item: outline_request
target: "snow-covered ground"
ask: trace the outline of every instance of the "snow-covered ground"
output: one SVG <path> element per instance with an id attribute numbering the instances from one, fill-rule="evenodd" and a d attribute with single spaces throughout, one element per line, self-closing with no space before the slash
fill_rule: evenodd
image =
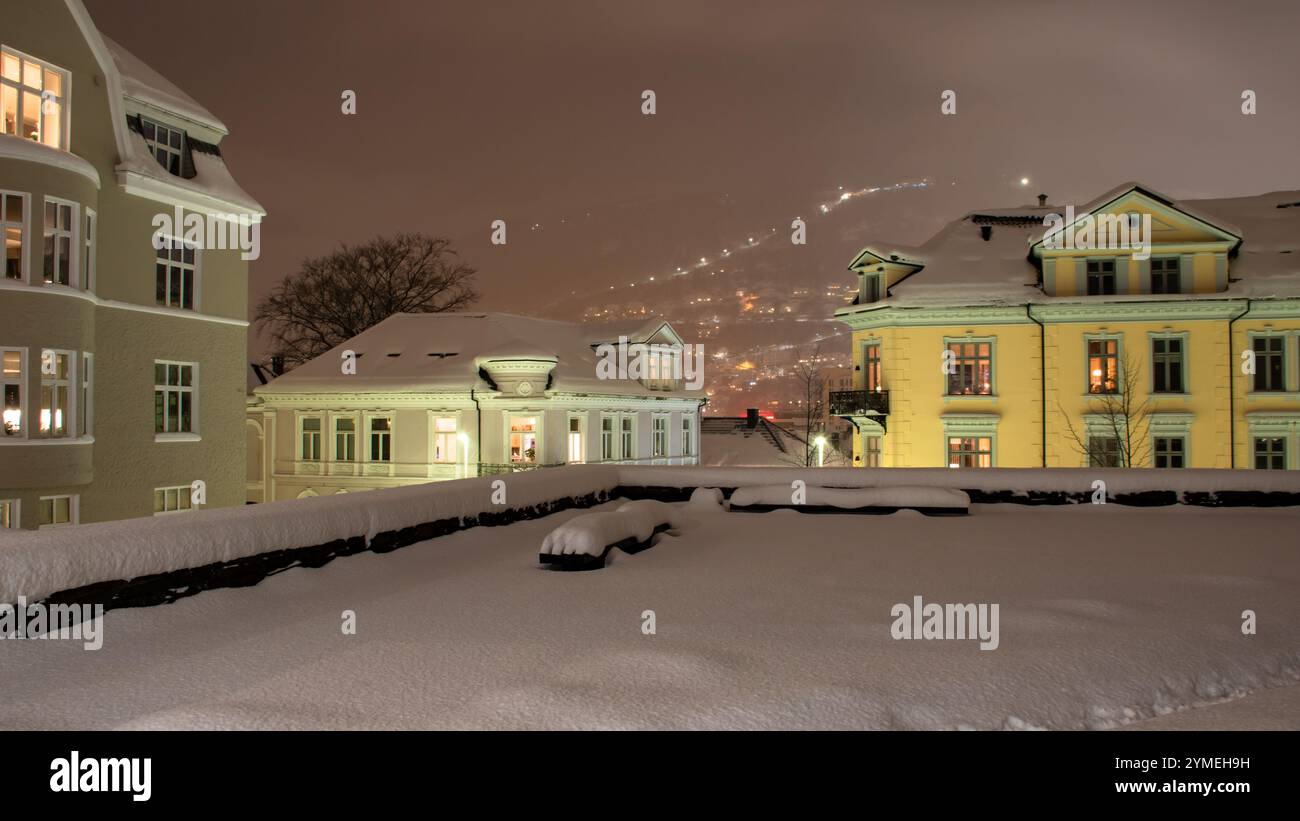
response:
<path id="1" fill-rule="evenodd" d="M 9 728 L 1101 728 L 1148 720 L 1148 726 L 1232 726 L 1232 715 L 1250 716 L 1251 726 L 1300 727 L 1296 709 L 1268 710 L 1300 682 L 1300 509 L 973 506 L 969 517 L 709 513 L 707 504 L 681 505 L 684 522 L 636 557 L 614 552 L 606 570 L 578 574 L 544 571 L 535 564 L 545 534 L 582 510 L 495 528 L 480 527 L 386 554 L 359 554 L 314 570 L 292 569 L 250 588 L 211 591 L 170 605 L 107 613 L 103 649 L 91 653 L 74 641 L 0 640 L 0 727 Z M 934 603 L 998 603 L 1000 646 L 986 651 L 970 640 L 893 640 L 891 608 L 919 597 Z M 1241 613 L 1257 613 L 1258 635 L 1242 635 Z M 343 635 L 341 613 L 356 611 L 357 635 Z M 654 610 L 655 635 L 643 634 L 646 610 Z"/>

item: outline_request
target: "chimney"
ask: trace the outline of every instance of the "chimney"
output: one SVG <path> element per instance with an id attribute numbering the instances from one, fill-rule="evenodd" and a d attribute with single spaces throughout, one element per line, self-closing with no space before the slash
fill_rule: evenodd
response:
<path id="1" fill-rule="evenodd" d="M 757 426 L 759 417 L 757 408 L 748 408 L 746 412 L 746 426 L 751 429 L 756 428 Z"/>
<path id="2" fill-rule="evenodd" d="M 1045 207 L 1047 202 L 1048 194 L 1039 194 L 1037 198 L 1039 207 Z"/>
<path id="3" fill-rule="evenodd" d="M 991 225 L 980 225 L 980 233 L 983 240 L 987 242 L 991 239 L 993 229 Z"/>
<path id="4" fill-rule="evenodd" d="M 271 356 L 271 372 L 277 377 L 284 374 L 284 357 L 279 355 Z"/>

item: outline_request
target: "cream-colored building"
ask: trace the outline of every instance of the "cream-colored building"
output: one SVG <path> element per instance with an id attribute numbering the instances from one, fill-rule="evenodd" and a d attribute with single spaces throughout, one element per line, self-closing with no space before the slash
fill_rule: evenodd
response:
<path id="1" fill-rule="evenodd" d="M 248 501 L 257 502 L 359 491 L 574 463 L 698 464 L 699 420 L 704 391 L 689 389 L 690 371 L 669 364 L 685 347 L 670 325 L 659 320 L 616 326 L 592 326 L 497 313 L 395 314 L 334 349 L 256 389 L 249 401 L 247 423 Z M 641 372 L 602 367 L 605 353 L 617 352 L 621 336 L 627 345 L 629 365 L 638 348 L 644 352 Z"/>
<path id="2" fill-rule="evenodd" d="M 243 503 L 243 455 L 236 446 L 242 429 L 246 343 L 247 255 L 239 248 L 218 248 L 208 237 L 182 231 L 186 217 L 219 226 L 242 216 L 249 237 L 264 211 L 231 177 L 220 154 L 226 126 L 182 91 L 98 31 L 80 0 L 7 3 L 0 24 L 0 233 L 4 235 L 5 259 L 0 284 L 0 390 L 4 422 L 0 435 L 0 527 L 55 526 L 180 511 L 196 503 L 196 491 L 208 507 Z M 162 216 L 173 220 L 179 209 L 183 222 L 166 232 Z"/>

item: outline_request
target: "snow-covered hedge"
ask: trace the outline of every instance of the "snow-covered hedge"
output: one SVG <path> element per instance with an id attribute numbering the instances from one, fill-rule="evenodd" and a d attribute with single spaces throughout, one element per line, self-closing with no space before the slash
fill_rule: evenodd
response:
<path id="1" fill-rule="evenodd" d="M 362 539 L 365 546 L 381 550 L 401 543 L 401 531 L 447 520 L 469 524 L 492 524 L 526 516 L 528 509 L 613 491 L 618 482 L 618 471 L 608 466 L 572 466 L 496 477 L 486 477 L 381 490 L 41 530 L 13 532 L 0 539 L 0 602 L 15 602 L 20 594 L 32 600 L 88 585 L 234 561 L 273 552 Z M 493 481 L 505 481 L 506 505 L 493 504 Z"/>
<path id="2" fill-rule="evenodd" d="M 808 486 L 802 491 L 802 501 L 796 502 L 791 485 L 759 485 L 736 488 L 730 500 L 732 508 L 770 509 L 774 507 L 817 508 L 829 508 L 845 510 L 880 509 L 890 510 L 904 508 L 920 510 L 963 512 L 969 508 L 970 500 L 966 493 L 952 488 L 928 486 L 917 487 L 904 485 L 866 488 L 844 488 Z"/>

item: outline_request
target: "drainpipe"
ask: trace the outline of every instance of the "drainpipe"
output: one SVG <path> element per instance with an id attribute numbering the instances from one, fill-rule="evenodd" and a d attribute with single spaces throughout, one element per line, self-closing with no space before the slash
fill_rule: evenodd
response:
<path id="1" fill-rule="evenodd" d="M 1047 468 L 1046 447 L 1047 442 L 1046 427 L 1046 384 L 1045 375 L 1046 371 L 1045 350 L 1045 325 L 1032 315 L 1030 302 L 1025 304 L 1026 316 L 1040 327 L 1040 385 L 1042 410 L 1041 435 L 1042 467 Z"/>
<path id="2" fill-rule="evenodd" d="M 1235 468 L 1235 391 L 1233 382 L 1237 358 L 1234 354 L 1232 333 L 1235 322 L 1248 314 L 1252 309 L 1252 300 L 1248 298 L 1246 302 L 1246 307 L 1243 312 L 1231 318 L 1228 323 L 1228 336 L 1227 355 L 1230 421 L 1230 468 Z"/>
<path id="3" fill-rule="evenodd" d="M 482 464 L 481 441 L 481 407 L 475 395 L 475 389 L 471 387 L 471 399 L 474 403 L 476 408 L 476 462 L 480 465 Z M 476 467 L 476 476 L 481 473 L 481 469 Z"/>

